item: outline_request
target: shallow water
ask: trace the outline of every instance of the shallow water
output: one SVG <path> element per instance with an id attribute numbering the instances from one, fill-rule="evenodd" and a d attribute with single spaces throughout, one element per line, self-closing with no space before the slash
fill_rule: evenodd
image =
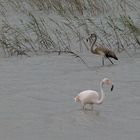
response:
<path id="1" fill-rule="evenodd" d="M 88 55 L 84 57 L 89 66 L 89 68 L 70 56 L 60 55 L 62 56 L 36 56 L 29 58 L 24 57 L 12 58 L 1 58 L 0 61 L 0 115 L 0 138 L 4 140 L 46 140 L 88 140 L 136 140 L 140 139 L 140 85 L 140 57 L 139 53 L 134 57 L 129 57 L 123 54 L 119 54 L 119 61 L 114 65 L 110 65 L 107 59 L 104 67 L 102 67 L 100 58 L 92 55 Z M 93 111 L 82 111 L 80 104 L 74 102 L 73 97 L 80 92 L 87 89 L 93 89 L 99 91 L 99 82 L 103 77 L 108 77 L 113 80 L 115 87 L 113 92 L 111 92 L 106 89 L 106 97 L 102 105 L 95 105 Z"/>

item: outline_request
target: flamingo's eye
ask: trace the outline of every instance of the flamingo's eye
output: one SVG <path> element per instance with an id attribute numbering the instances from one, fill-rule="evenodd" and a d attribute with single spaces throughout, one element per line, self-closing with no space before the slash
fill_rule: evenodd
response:
<path id="1" fill-rule="evenodd" d="M 105 82 L 107 84 L 111 84 L 111 82 L 108 78 Z"/>
<path id="2" fill-rule="evenodd" d="M 108 80 L 108 84 L 110 84 L 111 86 L 112 82 L 111 80 L 110 80 Z"/>

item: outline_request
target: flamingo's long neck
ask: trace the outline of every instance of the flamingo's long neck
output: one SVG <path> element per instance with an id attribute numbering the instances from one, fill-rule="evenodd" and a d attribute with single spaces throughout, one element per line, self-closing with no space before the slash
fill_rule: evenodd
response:
<path id="1" fill-rule="evenodd" d="M 97 36 L 95 34 L 95 40 L 92 42 L 91 47 L 91 52 L 94 54 L 95 53 L 94 48 L 94 44 L 95 44 L 97 40 Z"/>
<path id="2" fill-rule="evenodd" d="M 101 92 L 100 96 L 98 101 L 97 99 L 97 104 L 101 104 L 103 102 L 104 98 L 103 86 L 103 82 L 101 80 L 100 86 Z"/>

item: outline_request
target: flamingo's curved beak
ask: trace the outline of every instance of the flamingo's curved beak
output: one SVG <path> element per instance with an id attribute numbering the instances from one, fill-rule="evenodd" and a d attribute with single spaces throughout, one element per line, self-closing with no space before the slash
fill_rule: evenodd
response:
<path id="1" fill-rule="evenodd" d="M 112 83 L 111 90 L 112 92 L 114 88 L 114 85 Z"/>

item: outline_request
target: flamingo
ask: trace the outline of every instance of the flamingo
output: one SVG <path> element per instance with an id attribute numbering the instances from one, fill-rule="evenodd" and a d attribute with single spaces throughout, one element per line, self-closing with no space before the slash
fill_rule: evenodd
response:
<path id="1" fill-rule="evenodd" d="M 97 40 L 97 36 L 94 32 L 93 35 L 92 33 L 88 39 L 87 37 L 87 42 L 88 40 L 91 44 L 91 53 L 99 55 L 103 56 L 102 57 L 102 65 L 104 65 L 104 58 L 106 58 L 113 64 L 114 64 L 110 58 L 115 58 L 113 59 L 118 60 L 117 56 L 116 55 L 111 49 L 103 47 L 96 47 L 94 50 L 94 44 L 95 44 Z M 95 40 L 93 42 L 92 40 L 94 36 Z"/>
<path id="2" fill-rule="evenodd" d="M 111 91 L 113 90 L 114 86 L 112 80 L 108 79 L 109 78 L 104 78 L 100 83 L 101 94 L 100 95 L 97 91 L 91 90 L 86 90 L 80 93 L 74 98 L 75 102 L 80 102 L 83 108 L 83 110 L 87 109 L 85 108 L 87 104 L 91 105 L 91 109 L 93 109 L 93 104 L 102 104 L 103 100 L 104 100 L 104 96 L 103 87 L 106 83 L 106 85 L 111 85 Z"/>

